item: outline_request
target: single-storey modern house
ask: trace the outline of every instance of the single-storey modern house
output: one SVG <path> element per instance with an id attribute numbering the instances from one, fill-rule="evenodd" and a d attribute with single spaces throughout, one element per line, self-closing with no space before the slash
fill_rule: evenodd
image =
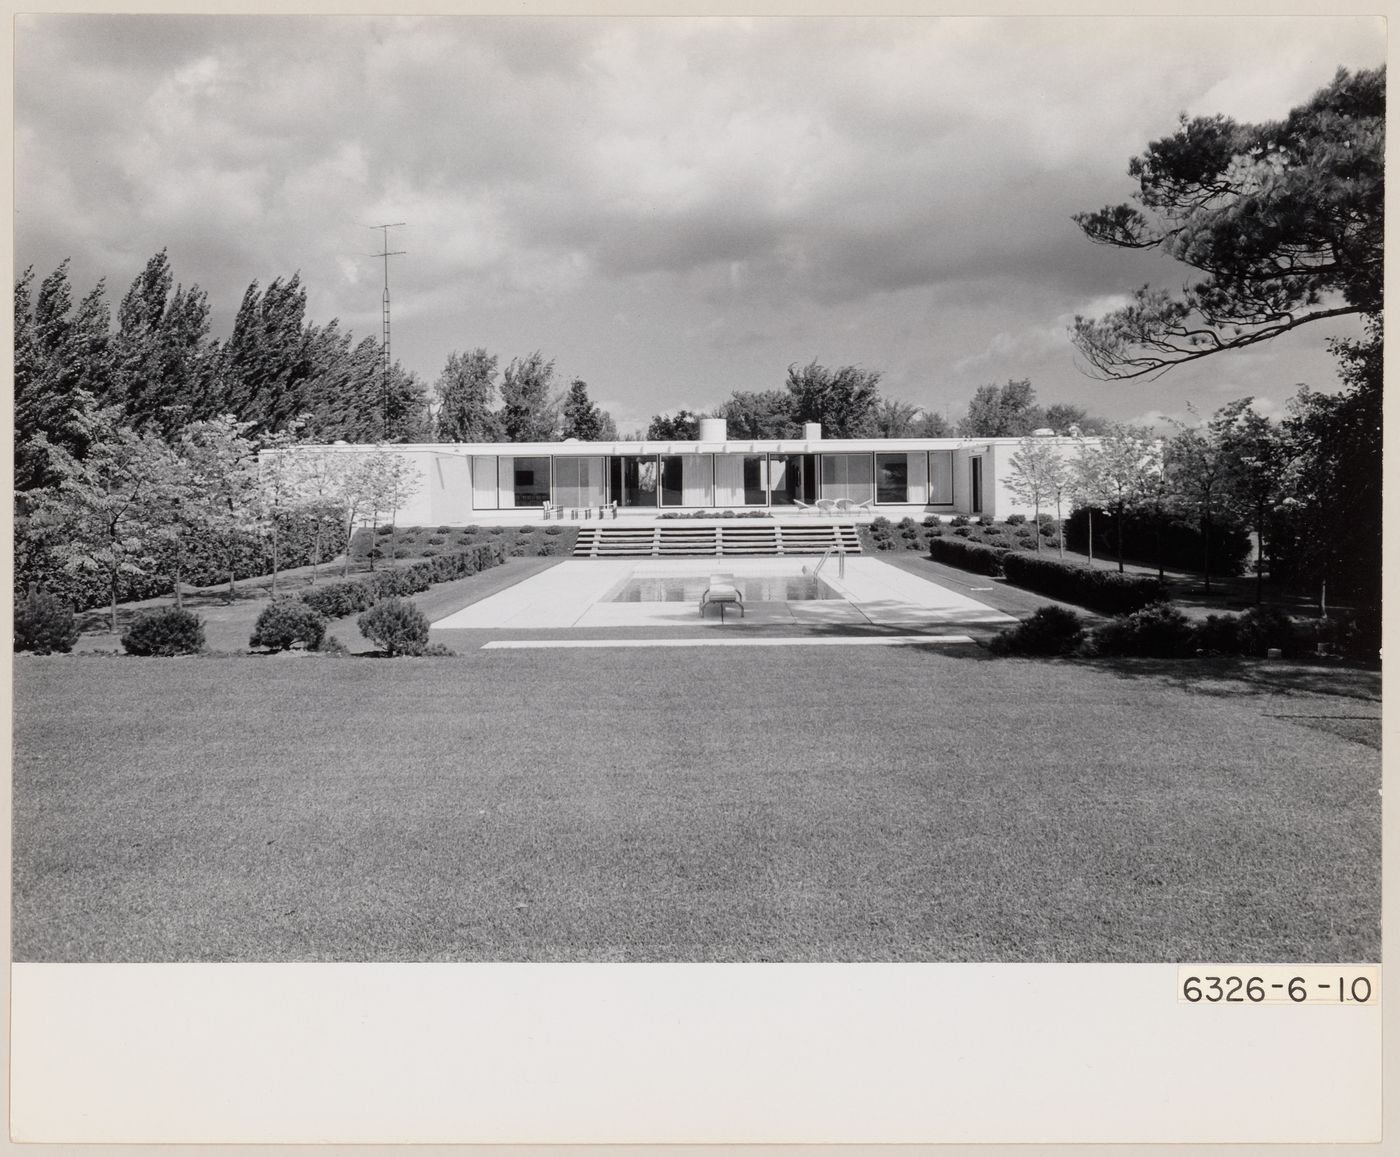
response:
<path id="1" fill-rule="evenodd" d="M 1011 459 L 1021 445 L 1021 438 L 900 438 L 826 439 L 817 423 L 807 424 L 801 437 L 759 440 L 730 438 L 723 419 L 701 419 L 698 440 L 510 443 L 450 443 L 303 447 L 295 452 L 358 455 L 389 452 L 412 465 L 418 483 L 396 514 L 399 524 L 452 525 L 532 517 L 648 519 L 704 511 L 744 513 L 760 510 L 782 518 L 853 512 L 864 518 L 962 514 L 1000 518 L 1034 511 L 1011 496 L 1007 486 Z M 1076 454 L 1075 440 L 1042 433 L 1068 459 Z"/>

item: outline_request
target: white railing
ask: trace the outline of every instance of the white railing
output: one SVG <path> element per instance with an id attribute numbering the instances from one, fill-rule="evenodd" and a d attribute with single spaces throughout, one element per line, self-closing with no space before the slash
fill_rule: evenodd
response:
<path id="1" fill-rule="evenodd" d="M 839 543 L 827 549 L 822 555 L 815 567 L 809 572 L 806 566 L 802 566 L 802 574 L 810 573 L 811 577 L 816 578 L 825 564 L 834 551 L 838 556 L 838 577 L 844 580 L 845 572 L 846 551 L 844 545 Z"/>

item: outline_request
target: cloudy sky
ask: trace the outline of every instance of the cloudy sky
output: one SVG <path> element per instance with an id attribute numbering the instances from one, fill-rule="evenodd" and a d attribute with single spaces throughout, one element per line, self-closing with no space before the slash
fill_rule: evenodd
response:
<path id="1" fill-rule="evenodd" d="M 79 288 L 105 277 L 115 303 L 151 253 L 167 247 L 178 279 L 210 292 L 215 336 L 225 337 L 245 286 L 301 271 L 314 321 L 338 318 L 361 336 L 379 333 L 383 269 L 373 222 L 408 222 L 391 236 L 394 354 L 431 383 L 451 351 L 484 346 L 505 360 L 541 349 L 564 377 L 580 376 L 627 430 L 658 412 L 713 406 L 734 390 L 779 388 L 790 362 L 854 363 L 884 372 L 883 392 L 956 415 L 979 384 L 1030 377 L 1042 402 L 1073 401 L 1120 420 L 1216 406 L 1248 393 L 1280 406 L 1299 382 L 1336 387 L 1323 339 L 1336 325 L 1181 369 L 1154 383 L 1097 383 L 1078 370 L 1065 330 L 1075 313 L 1096 313 L 1145 281 L 1179 286 L 1188 272 L 1156 256 L 1093 247 L 1069 217 L 1129 197 L 1128 159 L 1171 130 L 1180 112 L 1275 120 L 1329 81 L 1338 66 L 1371 68 L 1385 59 L 1384 24 L 1377 18 L 951 18 L 805 19 L 21 16 L 16 52 L 16 265 L 46 273 L 67 256 Z"/>

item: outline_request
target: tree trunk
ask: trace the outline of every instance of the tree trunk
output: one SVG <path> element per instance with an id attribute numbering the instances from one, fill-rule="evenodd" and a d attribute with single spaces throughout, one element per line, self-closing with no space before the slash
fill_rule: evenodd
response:
<path id="1" fill-rule="evenodd" d="M 1035 538 L 1036 548 L 1036 553 L 1040 555 L 1042 548 L 1041 526 L 1039 521 L 1040 505 L 1039 495 L 1037 495 L 1035 506 L 1035 528 L 1036 534 Z"/>
<path id="2" fill-rule="evenodd" d="M 1115 513 L 1117 525 L 1116 532 L 1118 569 L 1121 574 L 1125 571 L 1123 556 L 1123 524 L 1125 520 L 1124 509 L 1120 504 Z"/>
<path id="3" fill-rule="evenodd" d="M 111 617 L 111 630 L 114 635 L 118 632 L 117 618 L 118 596 L 118 574 L 115 570 L 111 573 L 110 580 L 110 587 L 111 605 L 110 609 Z"/>
<path id="4" fill-rule="evenodd" d="M 231 604 L 236 601 L 236 586 L 235 569 L 231 564 L 229 572 L 229 583 L 228 602 Z"/>
<path id="5" fill-rule="evenodd" d="M 1264 511 L 1261 503 L 1257 511 L 1256 522 L 1257 551 L 1256 564 L 1256 605 L 1262 605 L 1263 595 L 1265 548 Z"/>
<path id="6" fill-rule="evenodd" d="M 1057 494 L 1056 503 L 1056 522 L 1059 560 L 1063 561 L 1064 557 L 1064 530 L 1062 516 L 1061 499 Z"/>
<path id="7" fill-rule="evenodd" d="M 182 609 L 182 548 L 180 540 L 177 536 L 176 545 L 176 557 L 173 580 L 173 592 L 176 609 Z"/>
<path id="8" fill-rule="evenodd" d="M 279 539 L 275 515 L 272 521 L 272 571 L 271 594 L 275 598 L 278 592 L 279 548 Z"/>
<path id="9" fill-rule="evenodd" d="M 1163 515 L 1159 508 L 1155 515 L 1155 529 L 1156 549 L 1158 568 L 1158 576 L 1160 580 L 1165 580 L 1164 559 L 1162 540 L 1162 533 Z"/>
<path id="10" fill-rule="evenodd" d="M 1088 569 L 1093 570 L 1093 526 L 1092 507 L 1087 508 L 1088 522 Z"/>
<path id="11" fill-rule="evenodd" d="M 1203 536 L 1203 559 L 1204 581 L 1204 591 L 1207 595 L 1211 593 L 1210 570 L 1210 537 L 1212 525 L 1208 511 L 1203 516 L 1202 522 Z"/>

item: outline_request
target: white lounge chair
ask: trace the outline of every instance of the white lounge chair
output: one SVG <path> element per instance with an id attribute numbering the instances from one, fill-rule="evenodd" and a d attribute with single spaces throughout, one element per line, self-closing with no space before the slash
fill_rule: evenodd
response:
<path id="1" fill-rule="evenodd" d="M 873 515 L 873 501 L 868 499 L 859 502 L 844 498 L 836 500 L 836 505 L 838 512 L 857 517 L 863 514 Z"/>
<path id="2" fill-rule="evenodd" d="M 793 498 L 792 503 L 797 509 L 799 513 L 812 511 L 815 509 L 812 505 Z"/>
<path id="3" fill-rule="evenodd" d="M 837 500 L 829 499 L 818 499 L 815 504 L 820 515 L 834 515 L 837 511 Z"/>
<path id="4" fill-rule="evenodd" d="M 716 605 L 720 608 L 721 622 L 725 621 L 726 608 L 736 606 L 740 611 L 742 616 L 746 616 L 742 593 L 738 590 L 732 574 L 714 574 L 710 577 L 708 587 L 701 597 L 699 607 L 702 618 L 708 605 Z"/>

